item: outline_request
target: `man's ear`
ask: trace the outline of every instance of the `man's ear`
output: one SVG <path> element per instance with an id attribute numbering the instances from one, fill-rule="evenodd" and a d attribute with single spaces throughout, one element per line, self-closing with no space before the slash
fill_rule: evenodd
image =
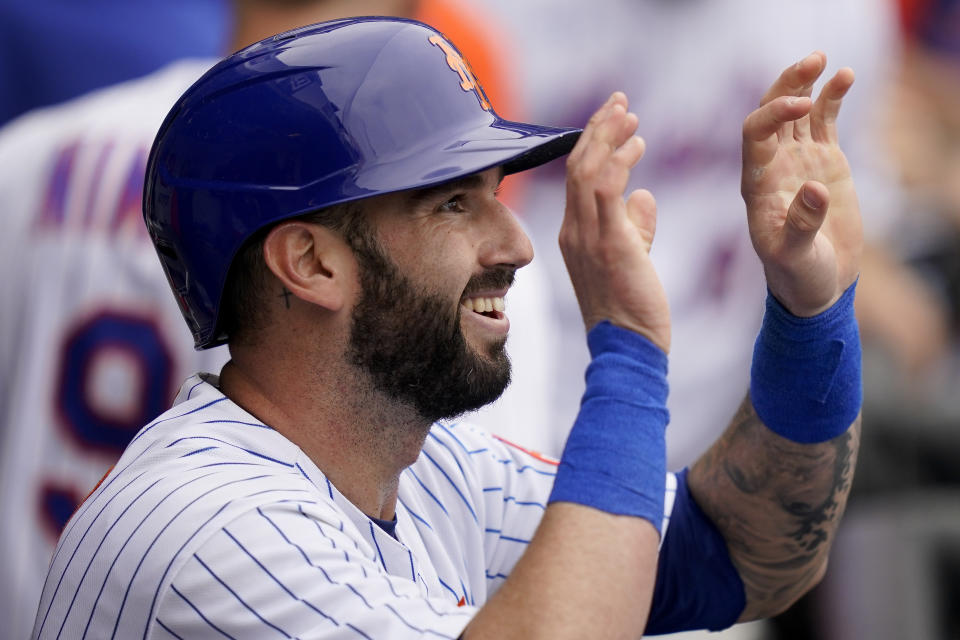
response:
<path id="1" fill-rule="evenodd" d="M 297 298 L 331 311 L 340 311 L 355 278 L 355 260 L 352 250 L 337 233 L 319 224 L 294 220 L 277 224 L 268 234 L 263 243 L 264 260 L 270 271 L 280 280 L 280 284 Z"/>

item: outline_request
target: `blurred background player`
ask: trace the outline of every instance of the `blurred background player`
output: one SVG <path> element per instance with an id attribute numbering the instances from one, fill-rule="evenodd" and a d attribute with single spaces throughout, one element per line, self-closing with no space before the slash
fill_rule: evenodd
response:
<path id="1" fill-rule="evenodd" d="M 102 99 L 28 118 L 0 132 L 0 201 L 6 226 L 0 258 L 6 273 L 0 317 L 0 523 L 0 619 L 4 620 L 4 637 L 21 638 L 28 636 L 40 588 L 39 579 L 63 523 L 123 448 L 144 418 L 165 408 L 182 377 L 198 366 L 215 366 L 219 353 L 195 355 L 179 329 L 179 310 L 169 302 L 143 227 L 140 200 L 143 163 L 156 128 L 190 72 L 180 80 L 173 78 L 156 103 L 148 92 L 142 101 L 115 105 Z M 226 23 L 218 1 L 173 0 L 167 3 L 96 1 L 80 5 L 56 0 L 0 2 L 0 124 L 34 107 L 57 103 L 94 89 L 150 72 L 181 56 L 211 56 L 222 47 Z"/>
<path id="2" fill-rule="evenodd" d="M 182 63 L 123 89 L 108 89 L 60 107 L 34 112 L 0 129 L 0 207 L 4 211 L 5 232 L 0 240 L 0 264 L 4 274 L 0 315 L 0 423 L 3 429 L 0 457 L 0 612 L 7 638 L 28 638 L 42 585 L 40 578 L 64 523 L 122 451 L 137 429 L 168 406 L 181 380 L 197 367 L 220 367 L 227 351 L 195 352 L 181 329 L 182 317 L 161 274 L 142 220 L 141 193 L 145 160 L 157 127 L 176 97 L 208 66 L 205 62 Z"/>
<path id="3" fill-rule="evenodd" d="M 29 635 L 49 557 L 63 524 L 120 453 L 137 429 L 168 407 L 181 381 L 194 370 L 218 371 L 228 354 L 222 349 L 196 353 L 182 329 L 182 321 L 143 225 L 141 203 L 144 163 L 155 133 L 172 103 L 217 59 L 207 57 L 176 62 L 147 77 L 91 93 L 65 104 L 32 112 L 0 128 L 0 209 L 4 210 L 5 232 L 0 240 L 0 265 L 5 273 L 0 324 L 0 509 L 0 609 L 6 637 L 19 638 Z M 224 53 L 292 27 L 360 12 L 367 14 L 411 15 L 440 25 L 471 50 L 470 55 L 482 73 L 501 81 L 485 84 L 491 98 L 511 112 L 509 74 L 492 72 L 500 61 L 478 9 L 452 0 L 339 2 L 335 0 L 276 1 L 239 0 L 222 8 L 199 2 L 194 20 L 227 14 L 229 19 L 217 18 L 188 50 L 210 49 L 210 36 L 231 31 L 234 39 L 217 47 Z M 515 318 L 513 342 L 550 354 L 548 282 L 539 267 L 525 270 L 508 302 Z M 517 416 L 548 403 L 547 360 L 515 357 L 516 391 L 490 411 L 486 424 L 498 424 L 505 415 Z M 112 47 L 111 59 L 139 56 L 150 43 L 129 43 L 124 20 L 114 20 L 114 34 L 99 45 Z M 17 59 L 24 61 L 68 23 L 73 7 L 55 9 L 46 34 L 23 43 Z M 44 77 L 62 77 L 80 57 L 46 51 L 48 62 L 62 66 Z M 159 24 L 191 22 L 188 6 L 174 3 Z M 28 16 L 45 8 L 15 3 L 2 9 L 37 27 Z M 96 33 L 79 28 L 68 31 L 76 48 L 87 51 L 84 41 Z M 100 19 L 88 8 L 81 23 Z M 172 46 L 165 54 L 175 58 L 184 49 Z"/>
<path id="4" fill-rule="evenodd" d="M 4 0 L 0 5 L 0 124 L 30 109 L 58 103 L 94 89 L 107 86 L 155 71 L 174 58 L 205 57 L 219 54 L 228 35 L 229 24 L 225 3 L 220 0 L 167 0 L 160 4 L 147 0 L 90 0 L 81 4 L 64 0 Z"/>

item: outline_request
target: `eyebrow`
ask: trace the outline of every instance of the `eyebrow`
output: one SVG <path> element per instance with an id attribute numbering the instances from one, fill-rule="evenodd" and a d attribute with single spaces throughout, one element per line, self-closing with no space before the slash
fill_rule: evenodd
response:
<path id="1" fill-rule="evenodd" d="M 409 201 L 414 205 L 418 205 L 438 198 L 444 195 L 464 190 L 478 189 L 483 187 L 485 180 L 480 173 L 475 173 L 444 183 L 421 189 L 412 190 L 409 195 Z M 503 181 L 505 174 L 501 166 L 499 170 L 499 176 L 497 182 L 497 187 Z"/>

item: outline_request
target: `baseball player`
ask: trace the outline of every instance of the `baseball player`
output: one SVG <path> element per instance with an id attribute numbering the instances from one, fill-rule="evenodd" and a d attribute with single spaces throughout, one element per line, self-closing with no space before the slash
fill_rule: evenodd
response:
<path id="1" fill-rule="evenodd" d="M 0 310 L 0 475 L 0 512 L 9 515 L 0 522 L 0 618 L 11 638 L 26 638 L 31 631 L 44 577 L 57 540 L 68 518 L 142 425 L 168 408 L 180 382 L 195 371 L 218 371 L 228 357 L 225 348 L 197 352 L 183 331 L 181 315 L 156 260 L 142 221 L 142 177 L 149 148 L 166 112 L 187 87 L 217 62 L 214 58 L 178 62 L 150 76 L 21 118 L 0 132 L 0 207 L 5 212 L 6 232 L 0 240 L 6 304 Z M 547 297 L 548 280 L 541 265 L 534 265 L 519 278 L 511 308 L 517 316 L 510 347 L 520 365 L 514 370 L 515 385 L 477 422 L 496 425 L 506 414 L 531 424 L 534 409 L 548 404 L 547 372 L 553 361 L 540 357 L 525 357 L 528 350 L 546 351 L 552 328 Z M 233 25 L 236 49 L 269 35 L 263 24 L 301 26 L 305 15 L 322 17 L 339 8 L 321 0 L 289 6 L 272 2 L 237 3 Z M 416 7 L 464 33 L 464 19 L 457 19 L 459 5 L 440 0 L 425 0 Z M 494 86 L 498 99 L 507 95 L 506 87 Z"/>
<path id="2" fill-rule="evenodd" d="M 65 528 L 48 573 L 33 637 L 615 637 L 696 627 L 716 628 L 779 611 L 818 580 L 849 488 L 860 422 L 859 351 L 852 303 L 862 239 L 853 183 L 836 139 L 835 116 L 853 78 L 848 68 L 831 78 L 815 101 L 808 96 L 826 63 L 814 53 L 785 71 L 744 126 L 744 192 L 752 234 L 768 274 L 768 313 L 758 338 L 750 395 L 725 435 L 690 472 L 665 473 L 666 359 L 671 337 L 666 298 L 648 258 L 657 215 L 649 191 L 622 192 L 644 149 L 623 93 L 612 95 L 581 132 L 501 120 L 460 52 L 443 35 L 419 22 L 366 17 L 328 22 L 280 34 L 229 56 L 183 94 L 158 131 L 147 165 L 143 212 L 150 236 L 198 349 L 228 343 L 232 358 L 218 376 L 201 374 L 186 381 L 173 408 L 145 426 Z M 583 405 L 559 463 L 522 451 L 454 420 L 499 395 L 510 376 L 503 347 L 509 324 L 502 303 L 517 271 L 533 259 L 529 239 L 496 194 L 502 177 L 568 154 L 568 201 L 560 235 L 593 353 Z"/>

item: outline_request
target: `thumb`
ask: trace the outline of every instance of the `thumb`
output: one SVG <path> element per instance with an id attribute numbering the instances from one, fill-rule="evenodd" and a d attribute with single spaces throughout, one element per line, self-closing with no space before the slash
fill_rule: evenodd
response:
<path id="1" fill-rule="evenodd" d="M 799 190 L 788 210 L 783 231 L 783 241 L 785 246 L 792 249 L 799 249 L 807 247 L 812 244 L 817 233 L 825 220 L 829 204 L 829 192 L 823 183 L 808 180 Z"/>

